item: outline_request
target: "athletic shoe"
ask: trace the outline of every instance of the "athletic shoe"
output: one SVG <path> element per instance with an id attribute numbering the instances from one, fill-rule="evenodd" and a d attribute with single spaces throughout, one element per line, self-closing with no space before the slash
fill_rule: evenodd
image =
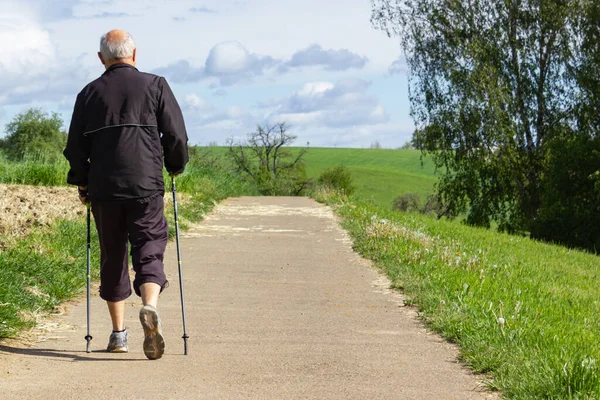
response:
<path id="1" fill-rule="evenodd" d="M 161 358 L 164 352 L 165 343 L 162 334 L 162 330 L 161 321 L 156 308 L 150 305 L 145 305 L 140 311 L 139 317 L 143 328 L 145 337 L 143 346 L 144 352 L 147 358 L 152 360 Z"/>
<path id="2" fill-rule="evenodd" d="M 127 338 L 127 331 L 125 330 L 121 332 L 112 332 L 109 339 L 109 343 L 107 347 L 107 352 L 118 353 L 128 353 Z"/>

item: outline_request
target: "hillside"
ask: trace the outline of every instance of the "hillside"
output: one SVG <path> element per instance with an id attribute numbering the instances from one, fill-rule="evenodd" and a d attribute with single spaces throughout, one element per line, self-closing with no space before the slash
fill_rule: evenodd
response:
<path id="1" fill-rule="evenodd" d="M 360 199 L 367 200 L 373 199 L 377 204 L 387 208 L 391 206 L 393 201 L 398 195 L 409 192 L 418 194 L 424 198 L 433 191 L 433 186 L 436 180 L 433 163 L 429 160 L 421 164 L 420 152 L 415 150 L 365 149 L 311 148 L 305 156 L 308 174 L 316 179 L 325 169 L 339 165 L 344 165 L 351 170 L 356 188 L 356 194 Z"/>
<path id="2" fill-rule="evenodd" d="M 414 150 L 372 149 L 328 148 L 310 148 L 305 156 L 306 166 L 309 177 L 317 179 L 322 172 L 329 168 L 341 165 L 348 167 L 351 171 L 356 189 L 356 196 L 363 200 L 374 200 L 376 204 L 390 209 L 393 201 L 398 195 L 405 193 L 416 193 L 423 198 L 432 193 L 434 184 L 437 180 L 431 160 L 425 160 L 422 166 L 420 151 Z M 227 150 L 225 147 L 210 147 L 209 150 L 215 155 L 225 155 Z M 295 152 L 299 151 L 299 147 L 290 149 Z"/>

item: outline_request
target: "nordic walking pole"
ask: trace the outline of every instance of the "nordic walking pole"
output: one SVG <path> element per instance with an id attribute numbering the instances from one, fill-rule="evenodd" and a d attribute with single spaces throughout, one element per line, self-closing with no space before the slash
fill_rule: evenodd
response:
<path id="1" fill-rule="evenodd" d="M 182 266 L 180 248 L 180 241 L 178 219 L 178 209 L 176 197 L 176 192 L 175 177 L 171 175 L 174 212 L 174 216 L 176 235 L 176 243 L 178 263 L 180 294 L 182 311 L 183 329 L 184 351 L 184 355 L 188 355 L 188 344 L 187 340 L 189 337 L 186 331 L 186 317 L 184 303 L 184 292 L 182 274 Z"/>
<path id="2" fill-rule="evenodd" d="M 91 212 L 89 203 L 86 204 L 87 208 L 87 274 L 86 272 L 87 280 L 87 334 L 85 337 L 87 344 L 86 352 L 91 354 L 91 343 L 92 337 L 90 334 L 90 302 L 91 280 L 91 275 L 90 268 L 91 258 L 90 260 L 91 253 L 90 242 L 91 244 L 90 230 L 91 220 L 90 216 Z"/>

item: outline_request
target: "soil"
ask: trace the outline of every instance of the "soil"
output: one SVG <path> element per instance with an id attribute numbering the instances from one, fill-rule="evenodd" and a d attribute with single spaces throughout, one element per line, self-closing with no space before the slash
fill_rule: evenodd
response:
<path id="1" fill-rule="evenodd" d="M 26 235 L 33 229 L 49 226 L 54 219 L 72 219 L 81 218 L 85 213 L 85 207 L 79 202 L 76 187 L 49 187 L 18 185 L 8 185 L 0 184 L 0 239 L 12 239 Z"/>

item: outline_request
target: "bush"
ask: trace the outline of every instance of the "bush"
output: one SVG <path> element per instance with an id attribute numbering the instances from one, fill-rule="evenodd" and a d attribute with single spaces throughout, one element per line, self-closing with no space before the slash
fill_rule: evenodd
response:
<path id="1" fill-rule="evenodd" d="M 39 109 L 30 109 L 18 115 L 10 122 L 6 126 L 6 137 L 3 141 L 2 146 L 8 158 L 13 161 L 31 160 L 38 161 L 43 161 L 52 163 L 62 158 L 62 152 L 66 146 L 67 135 L 61 130 L 63 122 L 57 113 L 53 113 L 50 117 Z"/>
<path id="2" fill-rule="evenodd" d="M 345 195 L 349 196 L 353 193 L 355 189 L 352 183 L 352 178 L 350 170 L 345 166 L 339 166 L 330 168 L 325 171 L 319 176 L 318 181 L 319 185 L 333 189 L 343 191 Z"/>
<path id="3" fill-rule="evenodd" d="M 397 197 L 393 202 L 392 209 L 397 211 L 408 212 L 421 211 L 420 202 L 419 196 L 415 194 L 411 193 L 406 193 L 408 194 L 403 194 Z"/>
<path id="4" fill-rule="evenodd" d="M 424 206 L 423 205 L 422 214 L 435 214 L 439 218 L 444 214 L 444 210 L 443 205 L 438 195 L 433 194 L 429 195 Z"/>

